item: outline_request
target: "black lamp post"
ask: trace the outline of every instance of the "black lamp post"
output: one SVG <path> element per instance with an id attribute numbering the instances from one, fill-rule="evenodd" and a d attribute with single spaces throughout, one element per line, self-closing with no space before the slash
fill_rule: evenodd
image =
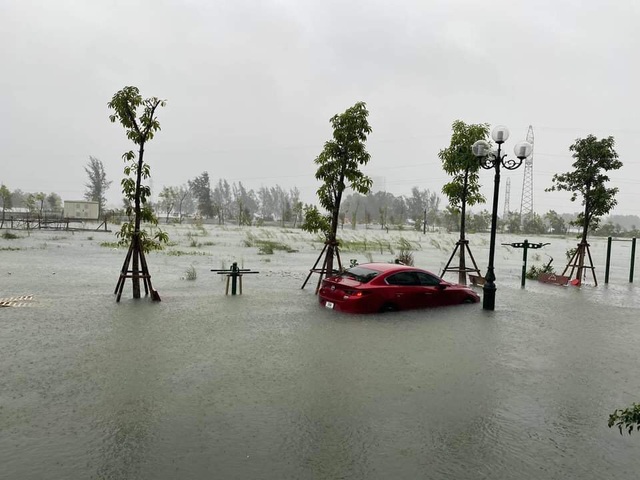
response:
<path id="1" fill-rule="evenodd" d="M 498 145 L 497 150 L 492 150 L 490 144 L 484 140 L 479 140 L 473 144 L 472 149 L 473 154 L 478 157 L 481 167 L 485 169 L 495 169 L 493 201 L 490 241 L 489 261 L 483 289 L 483 310 L 495 310 L 495 297 L 496 287 L 495 283 L 494 262 L 498 207 L 500 176 L 500 166 L 510 170 L 515 170 L 522 164 L 523 160 L 532 153 L 532 145 L 525 141 L 520 142 L 514 147 L 514 152 L 518 160 L 508 159 L 501 152 L 501 146 L 509 138 L 509 130 L 503 126 L 496 126 L 491 134 L 493 141 Z"/>

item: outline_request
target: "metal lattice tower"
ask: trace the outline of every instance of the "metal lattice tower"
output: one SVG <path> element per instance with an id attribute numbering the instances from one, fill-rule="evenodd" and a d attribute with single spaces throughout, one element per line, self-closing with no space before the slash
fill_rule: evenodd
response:
<path id="1" fill-rule="evenodd" d="M 510 200 L 510 199 L 511 178 L 507 178 L 506 181 L 505 193 L 505 197 L 503 211 L 503 219 L 507 219 L 510 209 L 510 204 L 509 206 Z"/>
<path id="2" fill-rule="evenodd" d="M 522 223 L 534 214 L 533 189 L 533 148 L 531 154 L 525 159 L 525 163 L 521 202 L 520 213 Z M 530 143 L 534 147 L 534 138 L 533 127 L 530 125 L 527 132 L 526 141 Z"/>

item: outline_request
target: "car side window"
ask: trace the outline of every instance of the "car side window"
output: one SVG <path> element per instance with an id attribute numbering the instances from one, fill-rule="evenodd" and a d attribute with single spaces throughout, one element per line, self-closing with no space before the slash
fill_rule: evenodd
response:
<path id="1" fill-rule="evenodd" d="M 420 281 L 415 272 L 400 272 L 393 275 L 389 276 L 386 280 L 388 284 L 392 285 L 405 286 L 420 285 Z"/>
<path id="2" fill-rule="evenodd" d="M 420 285 L 425 286 L 436 286 L 440 284 L 440 279 L 437 277 L 424 273 L 420 272 L 416 272 L 420 282 Z"/>

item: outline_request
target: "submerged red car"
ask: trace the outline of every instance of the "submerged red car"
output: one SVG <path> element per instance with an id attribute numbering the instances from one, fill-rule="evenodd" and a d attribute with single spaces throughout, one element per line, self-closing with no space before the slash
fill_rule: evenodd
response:
<path id="1" fill-rule="evenodd" d="M 422 269 L 399 264 L 377 263 L 367 263 L 350 268 L 334 276 L 324 279 L 318 293 L 320 304 L 327 308 L 352 313 L 372 313 L 425 308 L 479 302 L 480 298 L 476 292 L 469 287 L 448 282 L 428 271 Z"/>

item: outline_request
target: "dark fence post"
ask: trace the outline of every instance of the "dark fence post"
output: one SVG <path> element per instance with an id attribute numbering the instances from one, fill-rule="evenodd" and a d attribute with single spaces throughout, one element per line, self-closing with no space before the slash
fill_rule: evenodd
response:
<path id="1" fill-rule="evenodd" d="M 611 253 L 612 241 L 612 237 L 608 237 L 607 244 L 606 264 L 605 267 L 605 278 L 604 283 L 608 285 L 609 279 L 610 265 Z"/>
<path id="2" fill-rule="evenodd" d="M 630 283 L 633 283 L 634 270 L 635 260 L 636 240 L 636 237 L 632 238 L 631 257 L 630 267 L 629 280 Z"/>

